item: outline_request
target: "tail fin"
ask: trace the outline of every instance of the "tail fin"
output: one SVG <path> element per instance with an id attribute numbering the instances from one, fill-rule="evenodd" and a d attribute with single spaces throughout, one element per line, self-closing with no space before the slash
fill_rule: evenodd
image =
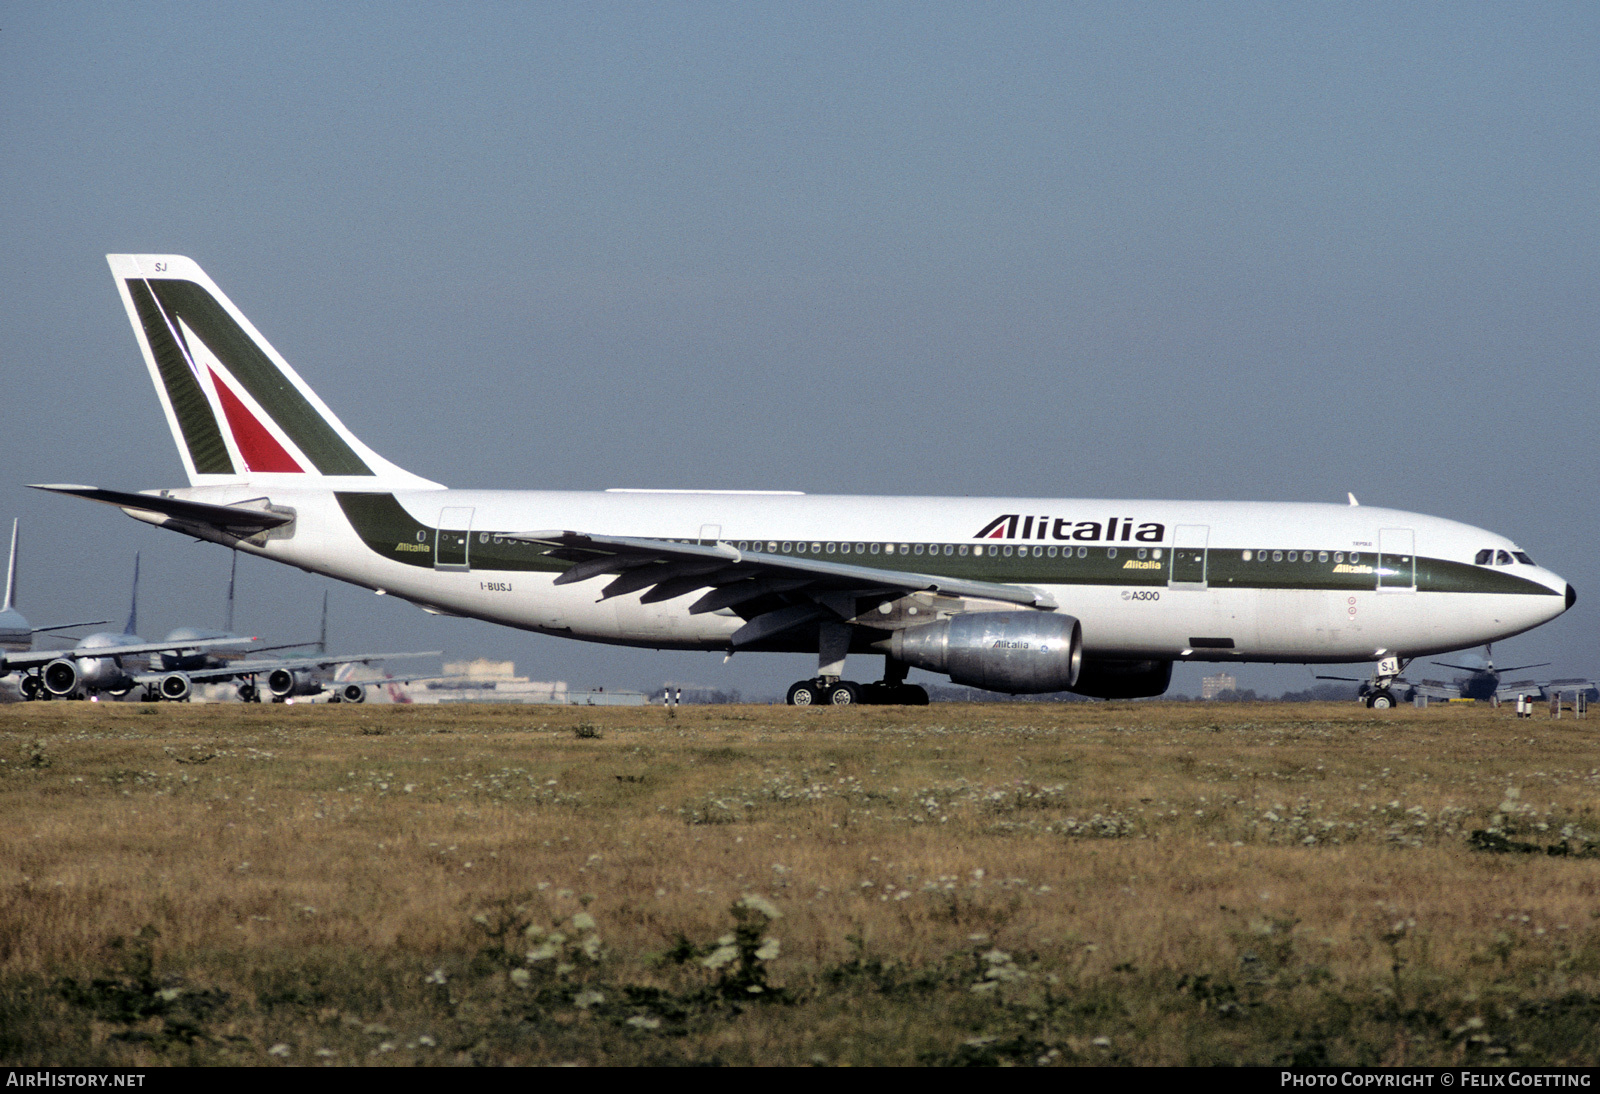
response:
<path id="1" fill-rule="evenodd" d="M 14 603 L 18 550 L 18 534 L 19 518 L 14 518 L 6 580 L 4 603 L 0 607 L 0 611 L 10 611 L 14 609 Z"/>
<path id="2" fill-rule="evenodd" d="M 228 633 L 232 634 L 234 623 L 235 589 L 238 551 L 234 549 L 231 553 L 230 579 L 229 581 L 223 630 Z"/>
<path id="3" fill-rule="evenodd" d="M 133 576 L 132 595 L 129 616 L 123 632 L 127 635 L 134 635 L 137 631 L 137 602 L 140 562 L 140 555 L 136 552 Z"/>
<path id="4" fill-rule="evenodd" d="M 354 490 L 438 487 L 382 458 L 356 438 L 198 266 L 187 257 L 163 255 L 110 255 L 106 256 L 192 485 L 250 482 L 315 485 Z"/>

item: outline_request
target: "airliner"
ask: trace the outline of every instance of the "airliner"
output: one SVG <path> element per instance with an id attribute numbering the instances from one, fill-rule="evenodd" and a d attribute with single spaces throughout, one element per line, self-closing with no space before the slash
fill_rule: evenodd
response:
<path id="1" fill-rule="evenodd" d="M 926 690 L 906 682 L 911 667 L 946 675 L 956 684 L 1015 694 L 1073 692 L 1106 699 L 1160 696 L 1178 662 L 1375 663 L 1368 705 L 1393 706 L 1392 682 L 1410 659 L 1504 639 L 1551 620 L 1574 605 L 1574 589 L 1503 536 L 1442 518 L 1364 505 L 1126 500 L 832 496 L 783 491 L 637 490 L 583 492 L 448 488 L 384 460 L 349 430 L 194 261 L 173 255 L 110 255 L 109 264 L 187 475 L 188 486 L 138 492 L 61 483 L 38 488 L 115 505 L 142 521 L 401 598 L 432 612 L 588 641 L 662 649 L 815 653 L 817 672 L 788 690 L 790 704 L 926 703 Z M 883 679 L 863 685 L 843 678 L 847 656 L 882 655 Z"/>

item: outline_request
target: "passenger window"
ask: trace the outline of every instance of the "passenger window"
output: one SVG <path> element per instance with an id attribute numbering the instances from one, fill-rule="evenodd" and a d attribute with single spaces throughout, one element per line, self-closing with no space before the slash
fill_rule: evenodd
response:
<path id="1" fill-rule="evenodd" d="M 1003 555 L 1010 558 L 1013 554 L 1013 546 L 1008 545 L 1003 548 Z"/>
<path id="2" fill-rule="evenodd" d="M 782 551 L 785 553 L 790 553 L 793 545 L 792 542 L 787 541 L 782 543 Z"/>
<path id="3" fill-rule="evenodd" d="M 921 555 L 924 551 L 924 546 L 920 543 L 915 546 L 914 551 L 915 555 Z"/>
<path id="4" fill-rule="evenodd" d="M 1272 559 L 1275 563 L 1283 560 L 1283 553 L 1280 551 L 1272 551 Z"/>
<path id="5" fill-rule="evenodd" d="M 964 558 L 968 553 L 969 549 L 967 545 L 960 545 L 958 554 Z M 1054 553 L 1052 549 L 1052 554 Z"/>
<path id="6" fill-rule="evenodd" d="M 1160 560 L 1162 557 L 1162 548 L 1154 548 L 1153 551 L 1153 558 L 1156 560 Z"/>
<path id="7" fill-rule="evenodd" d="M 1048 548 L 1047 553 L 1048 557 L 1053 558 L 1057 557 L 1058 551 L 1057 547 L 1052 546 Z"/>
<path id="8" fill-rule="evenodd" d="M 767 545 L 767 549 L 768 553 L 777 553 L 778 544 L 775 542 L 769 542 Z"/>
<path id="9" fill-rule="evenodd" d="M 1137 552 L 1137 559 L 1143 560 L 1147 558 L 1147 549 L 1141 548 Z"/>
<path id="10" fill-rule="evenodd" d="M 738 546 L 738 550 L 749 550 L 748 541 L 739 541 Z"/>
<path id="11" fill-rule="evenodd" d="M 1087 558 L 1087 547 L 1079 546 L 1076 552 L 1078 558 Z"/>
<path id="12" fill-rule="evenodd" d="M 1361 557 L 1359 552 L 1352 552 L 1349 557 L 1349 561 L 1353 564 L 1359 564 Z"/>
<path id="13" fill-rule="evenodd" d="M 1248 562 L 1252 560 L 1252 551 L 1246 549 L 1242 554 L 1243 561 Z"/>
<path id="14" fill-rule="evenodd" d="M 1342 564 L 1344 560 L 1344 556 L 1343 552 L 1336 552 L 1334 555 L 1334 562 Z"/>
<path id="15" fill-rule="evenodd" d="M 1329 561 L 1329 556 L 1327 552 L 1318 552 L 1317 559 L 1319 563 L 1325 563 Z"/>
<path id="16" fill-rule="evenodd" d="M 1289 562 L 1293 562 L 1297 561 L 1297 551 L 1289 551 L 1287 555 L 1287 559 Z"/>
<path id="17" fill-rule="evenodd" d="M 870 553 L 874 554 L 878 554 L 880 551 L 880 545 L 876 543 L 873 543 L 870 548 Z"/>
<path id="18" fill-rule="evenodd" d="M 836 544 L 832 542 L 828 542 L 825 546 L 826 553 L 835 553 L 836 549 Z"/>
<path id="19" fill-rule="evenodd" d="M 946 544 L 943 549 L 943 553 L 947 556 L 952 555 L 954 551 L 953 545 Z"/>
<path id="20" fill-rule="evenodd" d="M 1117 557 L 1118 551 L 1115 547 L 1107 548 L 1107 559 L 1114 559 Z"/>
<path id="21" fill-rule="evenodd" d="M 866 553 L 866 548 L 865 544 L 861 543 L 857 543 L 855 546 L 856 553 Z"/>

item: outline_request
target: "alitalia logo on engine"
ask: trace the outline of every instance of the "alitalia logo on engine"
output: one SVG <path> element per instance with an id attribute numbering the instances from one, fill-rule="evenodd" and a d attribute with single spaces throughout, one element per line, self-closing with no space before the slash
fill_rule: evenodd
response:
<path id="1" fill-rule="evenodd" d="M 1164 525 L 1156 522 L 1136 523 L 1132 517 L 1111 517 L 1103 521 L 1086 520 L 1076 521 L 1070 518 L 1054 518 L 1048 515 L 1002 514 L 987 524 L 973 537 L 980 540 L 1054 540 L 1061 541 L 1162 543 L 1165 535 Z"/>

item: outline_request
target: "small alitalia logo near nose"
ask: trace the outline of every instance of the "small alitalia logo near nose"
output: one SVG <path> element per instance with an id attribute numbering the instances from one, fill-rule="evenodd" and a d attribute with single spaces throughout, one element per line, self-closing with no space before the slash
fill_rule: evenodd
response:
<path id="1" fill-rule="evenodd" d="M 1111 517 L 1099 520 L 1080 520 L 1049 515 L 1019 514 L 1012 513 L 997 516 L 976 533 L 974 538 L 981 540 L 1044 540 L 1094 542 L 1127 542 L 1162 543 L 1165 537 L 1164 524 L 1156 522 L 1138 522 L 1132 517 Z"/>

